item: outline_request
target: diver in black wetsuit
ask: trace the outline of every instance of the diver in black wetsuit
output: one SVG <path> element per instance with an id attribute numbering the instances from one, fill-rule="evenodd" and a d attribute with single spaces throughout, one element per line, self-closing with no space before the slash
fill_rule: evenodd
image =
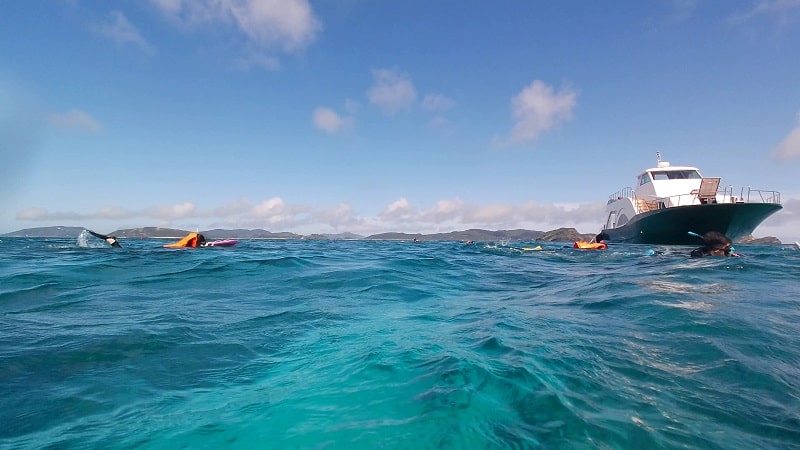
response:
<path id="1" fill-rule="evenodd" d="M 113 247 L 120 248 L 121 248 L 121 246 L 118 242 L 117 238 L 113 236 L 109 236 L 103 235 L 87 229 L 87 231 L 91 234 L 96 237 L 104 240 Z"/>

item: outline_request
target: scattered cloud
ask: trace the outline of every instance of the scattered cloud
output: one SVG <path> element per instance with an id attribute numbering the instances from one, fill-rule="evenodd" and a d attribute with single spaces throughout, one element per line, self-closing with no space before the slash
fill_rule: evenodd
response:
<path id="1" fill-rule="evenodd" d="M 516 122 L 509 136 L 505 138 L 495 140 L 498 145 L 510 145 L 534 142 L 541 134 L 561 123 L 570 119 L 577 100 L 577 92 L 570 89 L 563 89 L 557 93 L 550 86 L 539 80 L 535 80 L 512 99 L 512 114 Z"/>
<path id="2" fill-rule="evenodd" d="M 255 67 L 263 69 L 267 71 L 273 71 L 281 68 L 281 63 L 279 59 L 273 56 L 257 51 L 250 51 L 245 55 L 235 59 L 234 64 L 236 69 L 246 71 Z"/>
<path id="3" fill-rule="evenodd" d="M 219 23 L 231 24 L 248 38 L 250 42 L 264 49 L 279 49 L 291 53 L 305 48 L 315 40 L 322 27 L 308 0 L 151 0 L 152 4 L 165 15 L 175 22 L 196 27 L 212 25 Z"/>
<path id="4" fill-rule="evenodd" d="M 456 102 L 442 94 L 427 94 L 423 99 L 420 105 L 422 110 L 434 113 L 433 118 L 429 121 L 429 125 L 433 128 L 438 129 L 445 129 L 449 127 L 450 121 L 442 114 L 456 106 Z"/>
<path id="5" fill-rule="evenodd" d="M 463 221 L 471 223 L 488 223 L 492 224 L 508 222 L 514 213 L 514 206 L 509 204 L 489 204 L 487 205 L 471 205 L 463 211 Z"/>
<path id="6" fill-rule="evenodd" d="M 429 125 L 434 128 L 444 128 L 449 126 L 450 125 L 450 121 L 445 117 L 440 115 L 436 115 L 429 121 Z"/>
<path id="7" fill-rule="evenodd" d="M 353 117 L 343 116 L 329 108 L 325 107 L 317 107 L 312 114 L 312 120 L 316 128 L 327 133 L 332 134 L 352 127 L 353 121 Z"/>
<path id="8" fill-rule="evenodd" d="M 791 133 L 782 140 L 775 152 L 775 157 L 779 159 L 790 159 L 800 157 L 800 125 L 798 125 Z"/>
<path id="9" fill-rule="evenodd" d="M 218 2 L 230 11 L 240 29 L 254 41 L 266 46 L 280 45 L 286 51 L 290 52 L 306 46 L 313 41 L 320 28 L 320 23 L 314 15 L 310 5 L 307 0 L 250 0 L 238 1 L 230 0 Z"/>
<path id="10" fill-rule="evenodd" d="M 129 211 L 122 208 L 116 207 L 104 207 L 99 210 L 95 216 L 96 218 L 110 220 L 117 220 L 126 219 L 131 217 L 135 217 L 135 215 Z"/>
<path id="11" fill-rule="evenodd" d="M 190 201 L 138 210 L 127 210 L 119 208 L 104 208 L 92 213 L 61 211 L 51 212 L 44 208 L 30 208 L 18 211 L 16 217 L 18 221 L 59 223 L 76 222 L 84 226 L 96 226 L 96 221 L 107 221 L 107 228 L 116 227 L 123 221 L 139 223 L 131 226 L 149 226 L 155 222 L 159 226 L 188 229 L 201 228 L 263 228 L 274 232 L 287 231 L 303 234 L 337 232 L 350 232 L 366 235 L 392 231 L 410 233 L 428 233 L 445 232 L 477 228 L 494 230 L 507 229 L 526 229 L 547 231 L 559 227 L 572 227 L 583 233 L 595 233 L 599 231 L 605 205 L 601 202 L 576 204 L 541 204 L 534 202 L 521 204 L 499 203 L 480 204 L 465 202 L 458 198 L 440 200 L 428 208 L 416 208 L 405 196 L 388 204 L 381 212 L 374 216 L 359 215 L 350 204 L 344 203 L 328 207 L 316 207 L 300 204 L 287 204 L 281 197 L 274 197 L 254 204 L 246 199 L 239 199 L 213 209 L 203 210 Z M 758 236 L 796 236 L 797 223 L 800 219 L 800 199 L 788 199 L 783 202 L 784 210 L 770 218 L 757 229 Z"/>
<path id="12" fill-rule="evenodd" d="M 452 230 L 473 228 L 496 229 L 507 228 L 550 229 L 554 227 L 573 226 L 582 231 L 594 232 L 599 226 L 598 221 L 603 215 L 604 205 L 600 203 L 594 204 L 563 205 L 548 204 L 540 205 L 533 202 L 521 205 L 501 203 L 489 204 L 473 204 L 465 202 L 460 199 L 438 201 L 432 207 L 420 209 L 415 207 L 405 198 L 401 198 L 387 206 L 378 217 L 378 221 L 365 218 L 364 222 L 379 225 L 379 229 L 412 232 L 429 232 L 437 230 Z"/>
<path id="13" fill-rule="evenodd" d="M 754 236 L 760 237 L 767 236 L 772 236 L 779 237 L 785 243 L 790 243 L 794 241 L 800 242 L 800 235 L 797 233 L 800 228 L 800 198 L 791 198 L 789 199 L 783 199 L 782 204 L 783 208 L 777 213 L 772 215 L 760 225 L 755 231 Z"/>
<path id="14" fill-rule="evenodd" d="M 148 54 L 155 54 L 155 47 L 150 44 L 140 33 L 134 25 L 130 23 L 123 13 L 119 11 L 113 11 L 108 14 L 107 19 L 94 24 L 93 28 L 95 32 L 110 39 L 120 45 L 131 45 L 137 47 L 144 52 Z"/>
<path id="15" fill-rule="evenodd" d="M 255 206 L 253 210 L 253 215 L 256 217 L 274 217 L 283 214 L 285 210 L 285 204 L 283 200 L 278 197 L 266 200 Z"/>
<path id="16" fill-rule="evenodd" d="M 416 91 L 412 82 L 407 75 L 388 69 L 378 69 L 373 71 L 373 84 L 370 88 L 367 95 L 370 102 L 380 108 L 387 114 L 392 115 L 402 110 L 409 110 L 415 102 L 417 97 Z"/>
<path id="17" fill-rule="evenodd" d="M 684 22 L 692 18 L 697 8 L 698 2 L 700 0 L 672 0 L 672 5 L 673 9 L 671 19 L 674 22 Z"/>
<path id="18" fill-rule="evenodd" d="M 785 137 L 774 151 L 773 154 L 775 158 L 783 160 L 800 157 L 800 114 L 798 114 L 798 123 L 792 131 Z"/>
<path id="19" fill-rule="evenodd" d="M 445 222 L 452 219 L 455 216 L 461 214 L 464 204 L 459 198 L 454 200 L 440 200 L 435 203 L 434 206 L 426 210 L 421 211 L 418 220 L 422 222 L 434 223 Z"/>
<path id="20" fill-rule="evenodd" d="M 349 99 L 347 99 L 344 106 L 347 113 L 351 115 L 355 115 L 359 109 L 359 105 L 357 101 Z"/>
<path id="21" fill-rule="evenodd" d="M 44 208 L 27 208 L 17 212 L 16 217 L 19 220 L 37 221 L 58 220 L 79 220 L 83 218 L 83 215 L 75 213 L 68 213 L 50 212 Z"/>
<path id="22" fill-rule="evenodd" d="M 176 205 L 156 207 L 146 211 L 146 215 L 152 218 L 164 220 L 174 220 L 192 217 L 196 216 L 196 205 L 192 202 L 187 201 Z"/>
<path id="23" fill-rule="evenodd" d="M 775 20 L 781 23 L 785 23 L 791 20 L 792 16 L 800 11 L 800 0 L 763 0 L 755 2 L 754 6 L 746 11 L 735 14 L 729 17 L 729 22 L 735 24 L 745 23 L 760 18 L 767 18 Z"/>
<path id="24" fill-rule="evenodd" d="M 423 99 L 421 103 L 421 108 L 426 111 L 435 112 L 443 112 L 451 109 L 455 106 L 456 102 L 442 94 L 427 94 Z"/>
<path id="25" fill-rule="evenodd" d="M 49 116 L 49 122 L 51 126 L 58 128 L 74 130 L 80 131 L 95 132 L 101 131 L 103 128 L 93 117 L 84 111 L 76 110 L 72 110 L 65 113 L 54 113 Z"/>
<path id="26" fill-rule="evenodd" d="M 400 198 L 387 206 L 380 215 L 381 218 L 388 221 L 410 217 L 415 212 L 406 198 Z"/>

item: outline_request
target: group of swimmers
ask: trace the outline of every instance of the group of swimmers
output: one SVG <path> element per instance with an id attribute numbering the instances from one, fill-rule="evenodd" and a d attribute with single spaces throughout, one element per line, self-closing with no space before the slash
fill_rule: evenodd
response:
<path id="1" fill-rule="evenodd" d="M 733 252 L 732 240 L 722 233 L 715 231 L 711 231 L 702 236 L 691 233 L 703 240 L 703 246 L 692 250 L 690 254 L 691 258 L 710 256 L 742 256 Z M 201 233 L 191 233 L 178 243 L 165 245 L 165 247 L 201 247 L 206 245 L 206 239 Z M 103 235 L 90 230 L 86 230 L 92 235 L 105 241 L 113 247 L 120 248 L 121 246 L 116 237 L 112 236 Z M 600 243 L 605 243 L 608 238 L 607 234 L 602 232 L 597 235 L 593 241 Z M 414 242 L 420 242 L 415 237 Z"/>
<path id="2" fill-rule="evenodd" d="M 191 233 L 178 242 L 173 244 L 166 244 L 165 247 L 170 248 L 202 247 L 209 245 L 203 235 L 199 233 Z M 86 229 L 90 234 L 105 241 L 113 247 L 121 248 L 117 238 L 114 236 L 105 235 Z"/>
<path id="3" fill-rule="evenodd" d="M 696 248 L 690 252 L 690 257 L 695 258 L 709 256 L 730 256 L 737 257 L 742 255 L 733 252 L 732 240 L 722 233 L 715 231 L 710 231 L 702 236 L 692 232 L 688 233 L 699 238 L 703 241 L 703 246 Z M 593 242 L 601 243 L 605 243 L 609 236 L 604 232 L 600 232 L 593 240 Z"/>

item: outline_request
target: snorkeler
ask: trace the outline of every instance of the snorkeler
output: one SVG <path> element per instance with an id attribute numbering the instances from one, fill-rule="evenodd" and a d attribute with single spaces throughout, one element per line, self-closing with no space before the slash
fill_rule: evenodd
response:
<path id="1" fill-rule="evenodd" d="M 720 256 L 742 256 L 736 253 L 733 253 L 732 240 L 725 235 L 716 231 L 711 231 L 700 237 L 703 240 L 704 246 L 694 249 L 690 254 L 691 257 Z"/>
<path id="2" fill-rule="evenodd" d="M 104 240 L 113 247 L 120 248 L 121 248 L 121 246 L 118 242 L 117 238 L 113 236 L 109 236 L 103 235 L 87 229 L 86 231 L 87 231 L 91 234 L 96 237 Z"/>

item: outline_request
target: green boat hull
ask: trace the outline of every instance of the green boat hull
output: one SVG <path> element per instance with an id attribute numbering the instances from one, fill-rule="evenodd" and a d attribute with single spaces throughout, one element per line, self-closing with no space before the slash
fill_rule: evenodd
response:
<path id="1" fill-rule="evenodd" d="M 602 230 L 608 237 L 609 242 L 662 245 L 697 245 L 700 240 L 687 232 L 692 232 L 702 235 L 709 231 L 720 231 L 735 241 L 740 238 L 751 235 L 755 228 L 768 217 L 783 208 L 780 204 L 770 203 L 726 203 L 724 204 L 710 204 L 675 207 L 646 212 L 636 216 L 624 226 Z"/>

